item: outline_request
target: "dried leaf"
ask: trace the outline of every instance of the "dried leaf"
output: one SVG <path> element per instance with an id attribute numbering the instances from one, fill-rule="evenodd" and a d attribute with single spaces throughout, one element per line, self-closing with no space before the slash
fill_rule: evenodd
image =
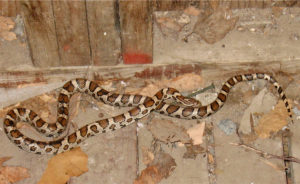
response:
<path id="1" fill-rule="evenodd" d="M 143 170 L 141 174 L 134 182 L 134 184 L 156 184 L 160 182 L 163 178 L 167 178 L 174 169 L 175 169 L 176 165 L 175 160 L 168 154 L 161 152 L 155 154 L 155 159 L 149 164 L 147 168 Z"/>
<path id="2" fill-rule="evenodd" d="M 187 73 L 187 74 L 182 75 L 172 79 L 168 80 L 158 81 L 154 83 L 156 84 L 150 84 L 143 88 L 137 91 L 131 92 L 129 93 L 135 94 L 139 94 L 148 96 L 152 96 L 158 91 L 163 88 L 167 87 L 171 87 L 176 89 L 180 91 L 190 91 L 200 88 L 203 83 L 203 78 L 199 75 L 191 73 Z"/>
<path id="3" fill-rule="evenodd" d="M 9 41 L 14 40 L 17 38 L 15 33 L 13 32 L 9 32 L 14 28 L 15 24 L 15 23 L 11 18 L 7 17 L 0 16 L 0 37 L 2 37 L 4 39 Z"/>
<path id="4" fill-rule="evenodd" d="M 257 135 L 262 138 L 266 138 L 270 137 L 271 134 L 277 132 L 287 125 L 287 118 L 289 117 L 285 106 L 283 101 L 279 101 L 278 103 L 272 111 L 267 114 L 264 115 L 260 120 L 258 125 L 254 128 Z M 288 102 L 291 103 L 291 101 Z"/>
<path id="5" fill-rule="evenodd" d="M 147 127 L 152 134 L 155 139 L 157 139 L 165 143 L 179 142 L 188 143 L 190 142 L 190 139 L 184 128 L 176 125 L 171 121 L 169 120 L 153 119 L 150 125 L 148 126 Z"/>
<path id="6" fill-rule="evenodd" d="M 188 74 L 181 75 L 177 77 L 170 80 L 165 81 L 165 84 L 168 85 L 170 86 L 168 87 L 172 87 L 180 91 L 191 91 L 199 88 L 202 83 L 203 85 L 203 78 L 199 75 L 191 73 L 186 73 Z"/>
<path id="7" fill-rule="evenodd" d="M 87 165 L 88 159 L 87 155 L 83 152 L 82 152 L 80 148 L 76 148 L 74 149 L 57 155 L 51 158 L 48 163 L 48 166 L 41 179 L 38 183 L 39 184 L 64 184 L 68 181 L 70 177 L 74 176 L 78 176 L 88 171 Z"/>
<path id="8" fill-rule="evenodd" d="M 203 147 L 199 145 L 195 145 L 185 144 L 187 150 L 186 151 L 183 156 L 183 158 L 195 159 L 199 153 L 200 154 L 205 153 L 206 151 Z"/>
<path id="9" fill-rule="evenodd" d="M 1 163 L 0 170 L 0 184 L 9 184 L 17 182 L 30 177 L 30 174 L 28 173 L 28 169 L 26 168 L 14 166 L 2 166 L 3 163 L 11 158 L 12 157 L 2 157 L 4 158 L 0 158 L 0 165 Z"/>
<path id="10" fill-rule="evenodd" d="M 149 167 L 148 167 L 142 171 L 141 176 L 140 174 L 139 178 L 134 181 L 134 184 L 156 184 L 160 182 L 163 178 L 158 169 L 156 166 L 151 166 Z"/>
<path id="11" fill-rule="evenodd" d="M 223 9 L 224 8 L 220 8 L 216 10 L 211 14 L 204 14 L 201 18 L 201 14 L 196 24 L 195 25 L 193 32 L 199 35 L 206 42 L 210 44 L 216 43 L 217 42 L 223 39 L 235 26 L 239 18 L 237 17 L 232 17 L 232 13 L 231 10 Z"/>
<path id="12" fill-rule="evenodd" d="M 151 163 L 154 159 L 154 155 L 153 152 L 152 152 L 148 149 L 144 147 L 142 147 L 143 162 L 146 166 L 147 165 Z"/>
<path id="13" fill-rule="evenodd" d="M 198 145 L 203 143 L 203 140 L 202 140 L 205 127 L 205 122 L 201 122 L 203 123 L 198 124 L 187 130 L 187 132 L 192 140 L 194 145 Z"/>

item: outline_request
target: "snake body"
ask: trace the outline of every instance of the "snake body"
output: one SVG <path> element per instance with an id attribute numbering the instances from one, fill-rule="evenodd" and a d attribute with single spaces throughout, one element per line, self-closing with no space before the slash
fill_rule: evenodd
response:
<path id="1" fill-rule="evenodd" d="M 149 97 L 140 95 L 120 94 L 110 92 L 103 89 L 94 82 L 84 79 L 75 79 L 68 82 L 62 87 L 58 97 L 57 118 L 56 123 L 47 123 L 33 111 L 25 108 L 15 108 L 9 111 L 5 117 L 4 122 L 4 131 L 10 140 L 20 148 L 26 151 L 38 154 L 55 154 L 63 152 L 75 147 L 85 139 L 100 133 L 104 133 L 125 127 L 139 119 L 144 117 L 153 111 L 170 116 L 183 119 L 200 119 L 209 116 L 219 110 L 224 104 L 231 88 L 236 84 L 242 81 L 250 81 L 258 79 L 263 79 L 269 81 L 276 89 L 284 103 L 291 118 L 292 118 L 291 108 L 284 93 L 282 88 L 279 84 L 272 76 L 262 73 L 255 73 L 253 74 L 247 74 L 237 75 L 227 80 L 223 85 L 216 99 L 211 103 L 205 106 L 201 106 L 195 107 L 196 100 L 182 96 L 176 89 L 170 88 L 165 88 L 158 91 L 153 97 Z M 90 123 L 80 128 L 70 135 L 51 141 L 41 141 L 35 140 L 26 136 L 18 130 L 17 123 L 21 121 L 30 123 L 37 131 L 49 137 L 56 137 L 63 133 L 67 128 L 69 116 L 69 101 L 73 94 L 78 92 L 88 94 L 96 99 L 108 104 L 115 106 L 133 106 L 133 108 L 127 112 L 110 118 L 104 119 Z M 172 99 L 179 102 L 184 105 L 175 105 L 166 103 L 165 99 Z"/>

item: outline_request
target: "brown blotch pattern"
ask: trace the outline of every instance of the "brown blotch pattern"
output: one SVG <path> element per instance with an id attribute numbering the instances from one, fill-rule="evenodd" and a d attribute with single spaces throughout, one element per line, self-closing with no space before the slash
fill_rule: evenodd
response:
<path id="1" fill-rule="evenodd" d="M 17 144 L 21 144 L 21 141 L 19 140 L 14 140 L 14 143 Z"/>
<path id="2" fill-rule="evenodd" d="M 58 121 L 63 127 L 67 126 L 67 121 L 64 117 L 60 117 L 59 116 Z"/>
<path id="3" fill-rule="evenodd" d="M 179 109 L 179 106 L 171 105 L 169 105 L 166 110 L 168 114 L 171 114 L 175 112 Z"/>
<path id="4" fill-rule="evenodd" d="M 230 89 L 227 85 L 226 87 L 226 84 L 224 84 L 221 89 L 227 93 L 229 93 Z"/>
<path id="5" fill-rule="evenodd" d="M 91 81 L 89 86 L 89 90 L 92 92 L 96 91 L 95 90 L 98 86 L 96 83 Z"/>
<path id="6" fill-rule="evenodd" d="M 45 151 L 48 153 L 52 151 L 52 148 L 47 148 Z"/>
<path id="7" fill-rule="evenodd" d="M 10 131 L 11 136 L 15 138 L 18 138 L 22 136 L 22 135 L 19 130 L 14 130 Z"/>
<path id="8" fill-rule="evenodd" d="M 133 118 L 129 118 L 128 120 L 127 118 L 127 122 L 129 122 L 133 121 Z"/>
<path id="9" fill-rule="evenodd" d="M 146 108 L 153 106 L 153 105 L 155 102 L 153 99 L 149 98 L 144 104 Z"/>
<path id="10" fill-rule="evenodd" d="M 31 111 L 30 110 L 29 117 L 32 121 L 37 115 L 35 112 Z"/>
<path id="11" fill-rule="evenodd" d="M 203 106 L 199 108 L 198 111 L 198 115 L 202 117 L 206 115 L 207 113 L 207 106 Z"/>
<path id="12" fill-rule="evenodd" d="M 46 122 L 41 119 L 38 119 L 36 122 L 36 126 L 38 127 L 42 127 L 45 123 Z"/>
<path id="13" fill-rule="evenodd" d="M 180 101 L 184 101 L 185 97 L 183 96 L 177 96 L 176 98 Z M 176 99 L 175 98 L 175 100 L 176 100 Z"/>
<path id="14" fill-rule="evenodd" d="M 66 145 L 62 148 L 65 150 L 68 150 L 69 146 L 70 145 Z"/>
<path id="15" fill-rule="evenodd" d="M 59 102 L 62 103 L 69 103 L 69 97 L 67 95 L 60 93 L 58 99 Z"/>
<path id="16" fill-rule="evenodd" d="M 225 95 L 221 93 L 218 94 L 218 99 L 219 99 L 223 102 L 227 101 L 226 100 L 226 95 Z"/>
<path id="17" fill-rule="evenodd" d="M 7 114 L 12 118 L 15 120 L 16 120 L 17 116 L 13 110 L 10 110 Z"/>
<path id="18" fill-rule="evenodd" d="M 159 110 L 163 108 L 162 107 L 166 104 L 165 102 L 161 102 L 155 109 L 155 110 Z"/>
<path id="19" fill-rule="evenodd" d="M 34 143 L 34 140 L 30 138 L 26 137 L 24 140 L 24 141 L 26 144 L 30 144 Z"/>
<path id="20" fill-rule="evenodd" d="M 48 124 L 48 126 L 47 126 L 49 130 L 53 131 L 56 130 L 57 130 L 57 125 L 54 123 L 50 123 L 52 124 Z"/>
<path id="21" fill-rule="evenodd" d="M 76 79 L 77 85 L 78 83 L 79 88 L 84 88 L 86 83 L 86 79 L 83 79 L 79 78 L 81 79 Z"/>
<path id="22" fill-rule="evenodd" d="M 282 91 L 281 85 L 278 89 L 278 93 L 281 94 L 283 90 Z"/>
<path id="23" fill-rule="evenodd" d="M 87 125 L 79 129 L 80 133 L 81 136 L 84 137 L 87 135 L 87 130 L 88 132 Z"/>
<path id="24" fill-rule="evenodd" d="M 144 116 L 147 112 L 148 114 L 148 109 L 146 109 L 142 111 L 142 113 Z"/>
<path id="25" fill-rule="evenodd" d="M 156 98 L 159 100 L 161 100 L 163 96 L 162 90 L 161 90 L 155 94 Z"/>
<path id="26" fill-rule="evenodd" d="M 194 109 L 193 107 L 186 107 L 182 110 L 182 114 L 185 118 L 186 117 L 192 114 Z"/>
<path id="27" fill-rule="evenodd" d="M 230 78 L 227 82 L 232 86 L 236 85 L 235 84 L 234 80 L 232 79 L 234 78 Z"/>
<path id="28" fill-rule="evenodd" d="M 215 102 L 211 103 L 211 108 L 213 111 L 217 111 L 219 109 L 219 105 L 217 101 L 213 101 Z"/>
<path id="29" fill-rule="evenodd" d="M 124 94 L 121 99 L 121 102 L 124 104 L 128 103 L 130 96 L 131 95 L 125 94 Z"/>
<path id="30" fill-rule="evenodd" d="M 69 92 L 73 92 L 75 88 L 71 82 L 71 81 L 68 82 L 62 87 Z"/>
<path id="31" fill-rule="evenodd" d="M 167 94 L 171 94 L 171 95 L 175 93 L 175 92 L 179 92 L 175 89 L 173 88 L 168 88 L 167 93 Z"/>
<path id="32" fill-rule="evenodd" d="M 68 142 L 70 143 L 74 143 L 75 142 L 77 138 L 76 133 L 74 133 L 68 136 Z"/>
<path id="33" fill-rule="evenodd" d="M 286 101 L 285 104 L 286 107 L 290 106 L 289 105 L 288 101 Z"/>
<path id="34" fill-rule="evenodd" d="M 109 92 L 103 89 L 102 89 L 98 91 L 97 94 L 99 96 L 107 95 Z"/>
<path id="35" fill-rule="evenodd" d="M 285 94 L 283 94 L 282 98 L 283 102 L 286 98 Z"/>
<path id="36" fill-rule="evenodd" d="M 92 125 L 91 127 L 90 125 L 90 128 L 93 132 L 98 133 L 99 132 L 96 125 Z"/>
<path id="37" fill-rule="evenodd" d="M 113 120 L 118 123 L 125 121 L 125 116 L 123 114 L 113 117 Z"/>
<path id="38" fill-rule="evenodd" d="M 42 132 L 41 133 L 45 134 L 46 132 L 46 130 L 42 129 L 38 131 Z"/>
<path id="39" fill-rule="evenodd" d="M 68 115 L 68 109 L 62 106 L 63 107 L 59 107 L 58 110 L 59 115 L 60 114 L 63 114 Z"/>
<path id="40" fill-rule="evenodd" d="M 116 126 L 117 125 L 113 124 L 109 127 L 111 130 L 115 130 Z"/>
<path id="41" fill-rule="evenodd" d="M 20 116 L 23 116 L 25 114 L 26 110 L 23 108 L 19 108 L 17 109 L 18 111 Z"/>
<path id="42" fill-rule="evenodd" d="M 31 146 L 30 149 L 30 151 L 35 151 L 37 148 L 35 146 Z"/>
<path id="43" fill-rule="evenodd" d="M 59 148 L 62 144 L 61 145 L 61 140 L 57 141 L 50 143 L 50 145 L 57 149 L 59 149 Z"/>
<path id="44" fill-rule="evenodd" d="M 111 103 L 115 102 L 117 98 L 119 95 L 117 94 L 110 94 L 112 95 L 108 96 L 107 101 L 111 102 Z"/>
<path id="45" fill-rule="evenodd" d="M 135 104 L 139 104 L 140 101 L 142 97 L 141 95 L 134 95 L 133 102 Z"/>
<path id="46" fill-rule="evenodd" d="M 135 116 L 139 114 L 140 110 L 140 108 L 138 107 L 136 107 L 134 108 L 130 110 L 129 109 L 129 113 L 131 116 Z"/>
<path id="47" fill-rule="evenodd" d="M 4 125 L 7 126 L 14 126 L 14 125 L 13 121 L 9 120 L 10 119 L 5 119 L 4 121 Z"/>
<path id="48" fill-rule="evenodd" d="M 242 76 L 241 75 L 238 75 L 236 76 L 235 77 L 238 82 L 240 82 L 242 81 Z"/>
<path id="49" fill-rule="evenodd" d="M 110 124 L 109 123 L 107 119 L 105 119 L 103 120 L 97 121 L 97 122 L 103 129 L 108 128 L 106 127 Z"/>

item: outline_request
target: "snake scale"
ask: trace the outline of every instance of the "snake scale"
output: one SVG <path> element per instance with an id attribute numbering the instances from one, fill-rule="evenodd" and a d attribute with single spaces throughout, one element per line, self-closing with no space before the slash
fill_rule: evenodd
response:
<path id="1" fill-rule="evenodd" d="M 84 140 L 89 137 L 98 134 L 116 130 L 125 127 L 139 119 L 144 117 L 153 111 L 170 116 L 183 119 L 200 119 L 209 116 L 219 110 L 224 104 L 231 88 L 236 84 L 242 81 L 250 81 L 258 79 L 263 79 L 268 81 L 275 87 L 284 103 L 291 119 L 292 117 L 291 108 L 284 93 L 282 88 L 279 84 L 272 76 L 262 73 L 255 73 L 253 74 L 243 74 L 232 77 L 224 83 L 216 99 L 211 103 L 205 106 L 194 106 L 196 100 L 182 96 L 176 89 L 170 88 L 164 88 L 157 92 L 153 97 L 149 97 L 140 95 L 120 94 L 109 92 L 98 86 L 95 82 L 84 79 L 75 79 L 65 83 L 60 92 L 58 97 L 57 118 L 57 123 L 47 123 L 31 110 L 23 108 L 16 108 L 9 110 L 4 120 L 4 131 L 11 141 L 20 148 L 26 151 L 38 154 L 55 154 L 63 152 L 75 147 Z M 17 129 L 17 122 L 28 122 L 39 132 L 49 137 L 56 137 L 63 133 L 67 128 L 69 116 L 69 101 L 73 94 L 78 92 L 88 94 L 96 99 L 108 104 L 115 106 L 133 106 L 132 109 L 124 113 L 110 118 L 104 119 L 90 123 L 80 128 L 70 135 L 51 141 L 41 141 L 35 140 L 26 136 Z M 165 99 L 172 99 L 184 105 L 175 105 L 166 103 Z"/>

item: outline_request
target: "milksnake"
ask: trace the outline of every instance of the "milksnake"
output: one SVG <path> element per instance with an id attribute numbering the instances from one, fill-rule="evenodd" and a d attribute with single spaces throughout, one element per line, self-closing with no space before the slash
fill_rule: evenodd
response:
<path id="1" fill-rule="evenodd" d="M 279 84 L 272 76 L 262 73 L 256 73 L 252 74 L 247 74 L 237 75 L 228 79 L 222 87 L 216 99 L 211 103 L 205 106 L 200 106 L 196 107 L 197 101 L 192 98 L 188 98 L 181 95 L 176 89 L 170 88 L 165 88 L 158 91 L 153 97 L 149 97 L 140 95 L 120 94 L 109 92 L 98 86 L 95 82 L 84 79 L 74 79 L 64 84 L 58 97 L 57 118 L 57 123 L 47 123 L 31 110 L 23 108 L 15 108 L 9 111 L 5 117 L 4 122 L 4 130 L 9 139 L 20 148 L 26 151 L 38 154 L 55 154 L 63 152 L 75 147 L 84 140 L 89 137 L 100 133 L 104 133 L 122 128 L 146 116 L 153 111 L 170 116 L 183 119 L 200 119 L 211 115 L 221 108 L 224 104 L 227 98 L 229 92 L 232 87 L 239 82 L 244 81 L 250 81 L 258 79 L 263 79 L 268 81 L 275 87 L 284 103 L 292 120 L 292 115 L 291 108 L 284 93 L 282 88 Z M 78 92 L 88 94 L 96 99 L 108 104 L 115 106 L 135 106 L 130 110 L 122 114 L 110 118 L 104 119 L 90 123 L 80 128 L 70 135 L 51 141 L 39 141 L 28 137 L 21 133 L 17 128 L 17 123 L 21 121 L 30 123 L 37 131 L 49 137 L 56 137 L 63 133 L 67 128 L 69 116 L 69 101 L 73 94 Z M 165 99 L 173 99 L 183 105 L 175 105 L 166 103 Z"/>

